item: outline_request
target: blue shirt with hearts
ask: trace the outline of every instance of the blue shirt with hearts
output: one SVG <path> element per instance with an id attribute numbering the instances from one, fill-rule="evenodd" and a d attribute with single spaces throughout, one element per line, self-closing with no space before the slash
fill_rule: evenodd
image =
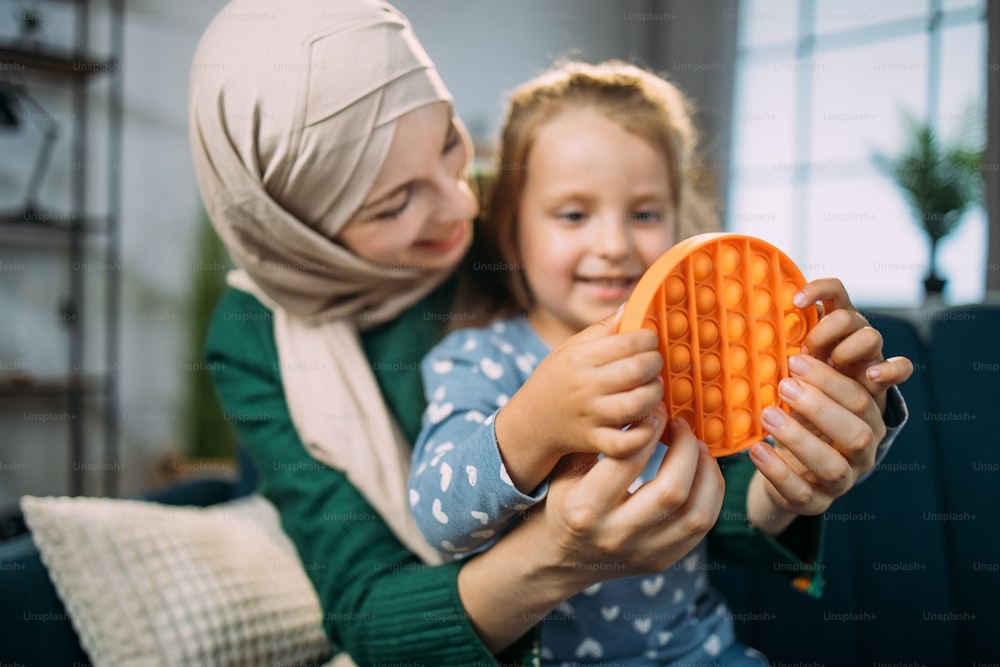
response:
<path id="1" fill-rule="evenodd" d="M 520 387 L 549 350 L 523 317 L 500 320 L 486 328 L 460 330 L 448 335 L 425 359 L 421 366 L 428 403 L 409 478 L 409 499 L 416 522 L 430 544 L 456 559 L 485 550 L 520 518 L 521 512 L 544 499 L 547 483 L 527 495 L 513 486 L 501 460 L 492 423 L 497 412 Z M 612 663 L 631 666 L 682 664 L 768 664 L 764 658 L 734 640 L 732 616 L 720 595 L 710 587 L 707 574 L 711 569 L 704 542 L 671 568 L 655 575 L 608 579 L 570 598 L 541 620 L 541 656 L 545 665 Z M 666 448 L 660 446 L 632 488 L 655 475 Z"/>

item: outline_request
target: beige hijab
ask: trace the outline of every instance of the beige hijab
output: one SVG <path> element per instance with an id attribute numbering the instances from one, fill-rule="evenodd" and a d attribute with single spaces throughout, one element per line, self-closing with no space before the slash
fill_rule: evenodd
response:
<path id="1" fill-rule="evenodd" d="M 196 174 L 208 215 L 240 270 L 230 276 L 230 284 L 255 295 L 274 312 L 274 328 L 285 395 L 297 433 L 314 458 L 343 472 L 386 521 L 398 538 L 427 562 L 441 562 L 436 552 L 424 541 L 410 515 L 405 489 L 411 448 L 386 407 L 358 338 L 358 330 L 390 320 L 429 292 L 447 276 L 407 270 L 388 270 L 368 263 L 332 240 L 365 199 L 389 148 L 397 119 L 415 108 L 452 99 L 403 15 L 380 0 L 234 0 L 214 19 L 200 41 L 192 67 L 190 130 Z"/>

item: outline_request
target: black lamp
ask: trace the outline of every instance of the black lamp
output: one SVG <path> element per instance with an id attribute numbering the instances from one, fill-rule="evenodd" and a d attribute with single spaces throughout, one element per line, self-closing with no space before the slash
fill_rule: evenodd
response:
<path id="1" fill-rule="evenodd" d="M 23 88 L 14 85 L 7 81 L 0 80 L 0 127 L 6 128 L 19 129 L 26 117 L 36 126 L 43 136 L 43 142 L 38 152 L 27 186 L 20 218 L 25 221 L 37 221 L 36 198 L 43 178 L 48 168 L 55 141 L 58 137 L 58 125 L 49 113 L 44 110 Z M 25 105 L 32 109 L 31 113 L 24 113 Z"/>

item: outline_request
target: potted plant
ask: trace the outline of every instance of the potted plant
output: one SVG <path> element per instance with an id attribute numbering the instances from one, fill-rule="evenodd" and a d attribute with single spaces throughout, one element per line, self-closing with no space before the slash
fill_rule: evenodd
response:
<path id="1" fill-rule="evenodd" d="M 876 154 L 875 162 L 901 189 L 929 241 L 929 264 L 924 283 L 927 296 L 940 294 L 948 281 L 937 273 L 936 264 L 937 251 L 940 241 L 958 228 L 966 211 L 980 201 L 982 190 L 980 169 L 983 156 L 983 149 L 972 147 L 962 139 L 947 144 L 943 143 L 930 123 L 919 120 L 910 114 L 904 114 L 904 120 L 907 130 L 907 147 L 897 155 Z"/>

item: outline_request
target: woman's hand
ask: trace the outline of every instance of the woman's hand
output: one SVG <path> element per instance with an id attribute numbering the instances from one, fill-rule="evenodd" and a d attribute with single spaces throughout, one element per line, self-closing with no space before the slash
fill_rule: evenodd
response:
<path id="1" fill-rule="evenodd" d="M 644 468 L 661 434 L 662 428 L 656 430 L 653 440 L 640 452 L 626 459 L 577 454 L 565 457 L 554 471 L 545 503 L 535 520 L 544 522 L 565 567 L 592 574 L 592 581 L 637 574 L 660 572 L 677 562 L 700 542 L 715 523 L 722 504 L 724 485 L 718 465 L 686 425 L 675 420 L 670 424 L 670 444 L 656 476 L 631 493 L 627 490 Z"/>
<path id="2" fill-rule="evenodd" d="M 656 334 L 646 329 L 617 334 L 619 313 L 580 332 L 555 349 L 537 366 L 524 384 L 498 413 L 495 425 L 496 438 L 509 475 L 519 489 L 528 493 L 544 480 L 563 456 L 573 453 L 602 454 L 617 458 L 627 458 L 644 449 L 656 429 L 662 432 L 667 417 L 662 402 L 663 388 L 659 373 L 663 364 Z"/>
<path id="3" fill-rule="evenodd" d="M 779 395 L 793 410 L 790 417 L 774 406 L 763 410 L 762 421 L 778 445 L 773 449 L 761 442 L 750 448 L 750 456 L 758 469 L 748 492 L 748 513 L 752 522 L 773 535 L 781 531 L 798 515 L 817 515 L 827 510 L 834 500 L 852 488 L 857 479 L 873 467 L 877 448 L 886 433 L 883 417 L 888 387 L 906 380 L 912 373 L 912 363 L 904 357 L 882 358 L 882 337 L 852 305 L 841 282 L 835 279 L 822 279 L 808 283 L 794 301 L 801 307 L 822 300 L 826 314 L 806 338 L 801 353 L 789 358 L 790 377 L 779 384 Z"/>
<path id="4" fill-rule="evenodd" d="M 633 493 L 627 490 L 641 472 L 662 435 L 663 426 L 654 429 L 644 448 L 631 457 L 622 459 L 576 454 L 565 457 L 554 470 L 545 502 L 534 508 L 516 527 L 489 550 L 470 559 L 459 573 L 459 592 L 473 624 L 490 650 L 498 651 L 515 640 L 565 599 L 593 584 L 608 579 L 666 570 L 695 547 L 714 524 L 721 508 L 724 488 L 718 465 L 684 425 L 671 424 L 671 445 L 656 475 Z"/>
<path id="5" fill-rule="evenodd" d="M 834 278 L 824 278 L 808 282 L 794 299 L 794 304 L 801 308 L 818 302 L 822 303 L 822 319 L 807 336 L 801 351 L 828 363 L 859 382 L 875 399 L 881 412 L 885 410 L 887 389 L 891 386 L 902 383 L 912 375 L 913 365 L 909 359 L 899 356 L 885 360 L 883 355 L 881 335 L 852 304 L 841 281 Z"/>

